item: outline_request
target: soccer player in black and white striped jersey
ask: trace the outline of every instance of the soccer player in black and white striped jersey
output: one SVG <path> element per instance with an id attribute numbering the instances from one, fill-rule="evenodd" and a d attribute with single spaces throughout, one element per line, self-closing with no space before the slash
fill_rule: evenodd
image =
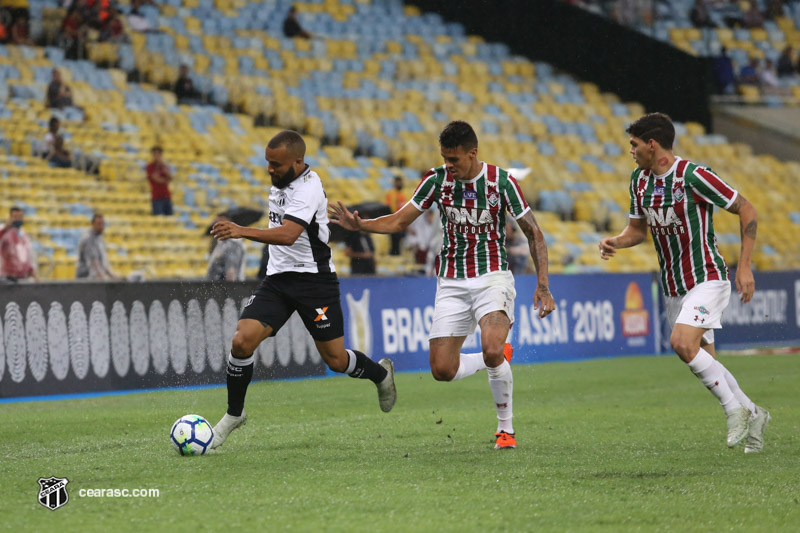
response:
<path id="1" fill-rule="evenodd" d="M 319 177 L 304 161 L 306 144 L 297 132 L 286 130 L 273 137 L 266 147 L 265 156 L 273 185 L 270 190 L 268 229 L 241 227 L 230 221 L 216 222 L 210 233 L 218 239 L 246 238 L 269 245 L 269 259 L 266 277 L 246 305 L 239 320 L 227 366 L 228 407 L 225 415 L 214 428 L 213 449 L 223 444 L 232 431 L 246 423 L 247 416 L 243 410 L 246 391 L 253 374 L 254 351 L 263 340 L 275 334 L 296 310 L 314 340 L 322 358 L 331 370 L 371 381 L 377 385 L 380 408 L 385 412 L 391 411 L 396 399 L 393 365 L 391 359 L 383 359 L 377 363 L 361 352 L 345 348 L 343 319 L 338 279 L 327 242 L 330 235 L 326 196 Z"/>

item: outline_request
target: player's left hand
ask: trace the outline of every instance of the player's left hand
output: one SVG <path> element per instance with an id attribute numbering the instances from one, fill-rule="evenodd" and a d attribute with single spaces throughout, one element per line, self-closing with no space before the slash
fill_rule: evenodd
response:
<path id="1" fill-rule="evenodd" d="M 550 292 L 548 287 L 538 285 L 533 297 L 534 305 L 534 309 L 537 309 L 539 318 L 543 318 L 555 310 L 556 306 L 554 298 Z"/>
<path id="2" fill-rule="evenodd" d="M 749 266 L 743 267 L 739 266 L 736 271 L 735 282 L 740 301 L 747 303 L 750 301 L 754 293 L 755 287 L 754 276 Z"/>
<path id="3" fill-rule="evenodd" d="M 221 241 L 234 238 L 241 238 L 243 228 L 240 226 L 230 221 L 219 221 L 214 224 L 210 233 L 217 239 Z"/>

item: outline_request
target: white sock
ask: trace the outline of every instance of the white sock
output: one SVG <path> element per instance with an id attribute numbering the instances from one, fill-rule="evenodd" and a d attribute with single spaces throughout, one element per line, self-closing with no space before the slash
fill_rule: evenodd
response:
<path id="1" fill-rule="evenodd" d="M 232 353 L 229 353 L 228 358 L 228 362 L 234 366 L 240 367 L 244 367 L 254 363 L 255 361 L 255 354 L 254 354 L 247 358 L 243 359 L 234 357 Z"/>
<path id="2" fill-rule="evenodd" d="M 497 431 L 504 431 L 510 434 L 514 433 L 512 421 L 513 415 L 512 403 L 513 389 L 513 377 L 511 368 L 508 361 L 504 360 L 498 367 L 487 367 L 489 382 L 497 412 L 498 423 L 498 427 Z"/>
<path id="3" fill-rule="evenodd" d="M 723 366 L 725 379 L 734 395 L 741 405 L 748 409 L 754 417 L 757 408 L 753 401 L 741 390 L 736 379 L 728 369 Z M 720 365 L 722 364 L 717 361 Z"/>
<path id="4" fill-rule="evenodd" d="M 706 351 L 701 347 L 696 356 L 688 365 L 692 371 L 720 402 L 726 415 L 730 413 L 741 405 L 734 395 L 725 377 L 725 368 Z"/>
<path id="5" fill-rule="evenodd" d="M 477 353 L 465 354 L 460 354 L 460 359 L 458 371 L 451 381 L 456 381 L 468 376 L 472 375 L 480 370 L 487 368 L 485 364 L 482 351 Z"/>
<path id="6" fill-rule="evenodd" d="M 346 349 L 346 353 L 348 354 L 348 366 L 344 373 L 348 375 L 352 373 L 355 369 L 356 365 L 356 361 L 357 361 L 355 353 L 351 349 Z"/>

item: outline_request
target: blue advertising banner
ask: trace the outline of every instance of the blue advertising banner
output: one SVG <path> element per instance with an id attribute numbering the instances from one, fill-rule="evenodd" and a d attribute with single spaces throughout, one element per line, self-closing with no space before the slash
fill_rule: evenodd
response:
<path id="1" fill-rule="evenodd" d="M 653 279 L 650 274 L 595 274 L 578 276 L 554 275 L 549 280 L 558 308 L 546 318 L 539 319 L 532 300 L 536 284 L 536 276 L 516 276 L 515 322 L 510 341 L 515 347 L 515 361 L 525 363 L 629 355 L 655 354 L 659 343 L 658 312 L 652 291 Z M 427 370 L 429 366 L 427 339 L 433 317 L 436 283 L 435 278 L 350 278 L 341 280 L 342 304 L 346 321 L 345 337 L 346 345 L 368 353 L 374 359 L 390 356 L 398 370 Z M 480 351 L 479 334 L 466 338 L 464 352 Z"/>
<path id="2" fill-rule="evenodd" d="M 715 334 L 715 343 L 719 349 L 744 349 L 759 346 L 779 346 L 800 345 L 800 271 L 788 272 L 754 272 L 756 291 L 751 301 L 746 304 L 740 302 L 734 284 L 732 290 L 730 302 L 723 315 L 722 321 L 723 329 Z M 735 279 L 735 272 L 731 271 L 731 279 Z"/>

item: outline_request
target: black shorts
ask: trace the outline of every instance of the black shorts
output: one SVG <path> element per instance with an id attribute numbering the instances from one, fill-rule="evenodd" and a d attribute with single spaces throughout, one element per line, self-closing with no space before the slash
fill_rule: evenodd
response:
<path id="1" fill-rule="evenodd" d="M 344 336 L 343 316 L 340 301 L 339 281 L 335 273 L 310 273 L 288 272 L 266 277 L 250 298 L 239 319 L 254 319 L 273 328 L 273 337 L 297 310 L 312 338 L 317 341 L 328 341 Z"/>

